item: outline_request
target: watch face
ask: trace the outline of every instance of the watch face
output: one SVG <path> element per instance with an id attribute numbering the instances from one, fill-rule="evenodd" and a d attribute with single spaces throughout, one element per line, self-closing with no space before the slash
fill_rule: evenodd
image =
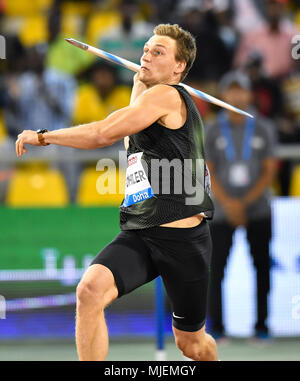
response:
<path id="1" fill-rule="evenodd" d="M 39 129 L 36 131 L 38 134 L 42 133 L 42 134 L 46 132 L 48 132 L 48 130 L 46 129 Z"/>

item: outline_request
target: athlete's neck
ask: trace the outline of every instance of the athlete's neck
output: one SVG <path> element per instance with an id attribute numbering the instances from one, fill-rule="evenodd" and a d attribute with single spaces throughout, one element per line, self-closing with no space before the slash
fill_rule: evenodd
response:
<path id="1" fill-rule="evenodd" d="M 174 79 L 173 80 L 161 81 L 162 82 L 146 83 L 144 82 L 145 85 L 147 89 L 148 89 L 154 86 L 159 84 L 172 85 L 178 85 L 179 83 L 179 81 Z"/>

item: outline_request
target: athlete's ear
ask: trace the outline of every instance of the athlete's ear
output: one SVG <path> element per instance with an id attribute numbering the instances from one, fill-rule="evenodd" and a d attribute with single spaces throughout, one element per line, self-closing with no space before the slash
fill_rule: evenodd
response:
<path id="1" fill-rule="evenodd" d="M 186 67 L 187 63 L 184 61 L 178 61 L 176 64 L 175 70 L 174 72 L 175 74 L 179 74 L 183 73 Z"/>

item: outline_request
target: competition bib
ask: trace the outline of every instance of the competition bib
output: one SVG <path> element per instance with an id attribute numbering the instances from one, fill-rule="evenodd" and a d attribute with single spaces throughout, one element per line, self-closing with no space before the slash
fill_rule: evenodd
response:
<path id="1" fill-rule="evenodd" d="M 140 152 L 132 154 L 128 157 L 128 161 L 126 173 L 126 178 L 125 193 L 124 200 L 122 206 L 127 207 L 134 204 L 154 196 L 154 194 L 146 174 L 141 162 L 143 152 Z"/>
<path id="2" fill-rule="evenodd" d="M 244 187 L 249 185 L 250 181 L 250 175 L 248 166 L 244 163 L 240 162 L 242 163 L 237 163 L 231 164 L 231 165 L 229 169 L 229 181 L 232 186 L 240 187 Z"/>

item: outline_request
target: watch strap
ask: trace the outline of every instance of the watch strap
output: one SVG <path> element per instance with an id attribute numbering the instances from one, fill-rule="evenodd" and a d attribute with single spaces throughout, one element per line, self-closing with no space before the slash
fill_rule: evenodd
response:
<path id="1" fill-rule="evenodd" d="M 43 133 L 38 133 L 37 136 L 38 134 L 38 139 L 40 144 L 44 146 L 50 145 L 48 144 L 50 143 L 46 143 L 45 140 Z"/>

